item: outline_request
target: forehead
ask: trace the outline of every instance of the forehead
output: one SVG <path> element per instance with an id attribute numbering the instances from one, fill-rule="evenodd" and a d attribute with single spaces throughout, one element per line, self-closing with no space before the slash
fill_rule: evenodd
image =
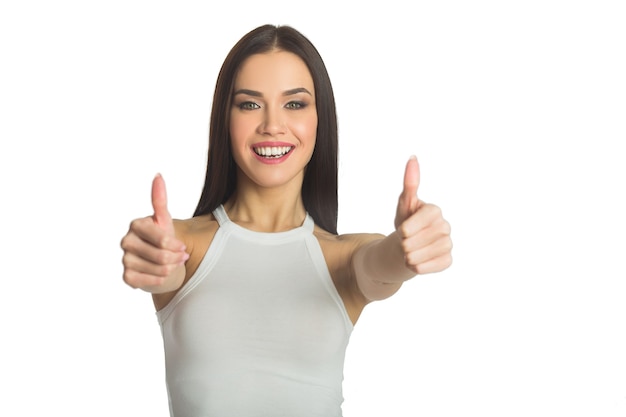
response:
<path id="1" fill-rule="evenodd" d="M 304 87 L 313 93 L 313 82 L 312 77 L 308 68 L 304 61 L 296 55 L 290 52 L 280 50 L 276 50 L 265 53 L 252 55 L 243 62 L 237 74 L 235 81 L 235 88 L 247 88 L 259 91 L 278 89 L 282 91 L 299 87 Z"/>

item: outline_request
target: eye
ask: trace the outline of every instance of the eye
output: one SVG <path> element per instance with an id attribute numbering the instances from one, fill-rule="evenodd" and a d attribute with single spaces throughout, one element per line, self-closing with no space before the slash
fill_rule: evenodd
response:
<path id="1" fill-rule="evenodd" d="M 239 104 L 238 103 L 238 108 L 242 110 L 252 110 L 260 108 L 260 106 L 256 103 L 250 101 L 246 101 Z"/>
<path id="2" fill-rule="evenodd" d="M 288 103 L 285 106 L 287 109 L 294 110 L 300 109 L 306 107 L 307 104 L 301 101 L 292 101 Z"/>

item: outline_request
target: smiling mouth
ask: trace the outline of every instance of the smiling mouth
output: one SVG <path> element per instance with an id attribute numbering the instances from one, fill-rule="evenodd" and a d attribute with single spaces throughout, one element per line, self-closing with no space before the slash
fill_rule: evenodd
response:
<path id="1" fill-rule="evenodd" d="M 254 147 L 253 149 L 256 154 L 264 158 L 273 159 L 282 157 L 289 153 L 295 147 L 291 146 L 278 146 L 274 147 Z"/>

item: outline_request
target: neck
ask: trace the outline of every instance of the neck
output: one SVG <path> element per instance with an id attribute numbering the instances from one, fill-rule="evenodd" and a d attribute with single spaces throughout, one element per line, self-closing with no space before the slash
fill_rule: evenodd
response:
<path id="1" fill-rule="evenodd" d="M 223 205 L 230 219 L 241 226 L 251 230 L 262 232 L 280 232 L 290 230 L 301 226 L 306 216 L 306 212 L 301 195 L 301 181 L 294 181 L 279 187 L 265 188 L 254 185 L 247 181 L 239 181 L 235 194 Z"/>

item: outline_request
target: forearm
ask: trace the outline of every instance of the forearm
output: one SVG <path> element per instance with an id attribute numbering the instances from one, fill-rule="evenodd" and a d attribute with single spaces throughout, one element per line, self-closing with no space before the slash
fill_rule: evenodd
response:
<path id="1" fill-rule="evenodd" d="M 386 298 L 394 294 L 404 282 L 417 274 L 406 266 L 404 251 L 402 247 L 402 241 L 397 232 L 393 233 L 383 238 L 375 240 L 364 245 L 357 250 L 353 259 L 353 270 L 359 287 L 364 296 L 370 300 L 378 300 Z"/>

